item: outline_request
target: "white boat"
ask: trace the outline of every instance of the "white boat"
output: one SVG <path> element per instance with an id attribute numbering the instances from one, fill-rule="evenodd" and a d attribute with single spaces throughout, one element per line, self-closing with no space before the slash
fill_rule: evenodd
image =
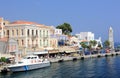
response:
<path id="1" fill-rule="evenodd" d="M 8 66 L 8 69 L 13 72 L 26 71 L 30 70 L 37 69 L 45 67 L 50 66 L 50 61 L 49 61 L 46 59 L 41 59 L 36 55 L 29 55 L 25 57 L 18 62 L 14 64 Z"/>

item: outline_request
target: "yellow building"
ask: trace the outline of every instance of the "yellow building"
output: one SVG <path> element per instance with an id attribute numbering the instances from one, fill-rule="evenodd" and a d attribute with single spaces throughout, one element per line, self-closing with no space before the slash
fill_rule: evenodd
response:
<path id="1" fill-rule="evenodd" d="M 9 21 L 7 21 L 2 18 L 0 18 L 0 38 L 3 38 L 4 36 L 4 25 L 10 24 L 9 23 Z"/>
<path id="2" fill-rule="evenodd" d="M 20 21 L 17 21 L 13 22 L 7 25 L 5 25 L 4 34 L 5 37 L 11 38 L 17 40 L 19 48 L 19 49 L 24 50 L 37 50 L 44 49 L 52 47 L 57 47 L 57 39 L 54 39 L 50 38 L 51 33 L 50 35 L 51 30 L 50 26 L 46 26 L 41 24 L 33 23 L 35 22 Z"/>

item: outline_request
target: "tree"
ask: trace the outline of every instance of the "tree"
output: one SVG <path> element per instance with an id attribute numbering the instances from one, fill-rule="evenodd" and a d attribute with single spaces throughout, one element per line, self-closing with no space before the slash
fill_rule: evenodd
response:
<path id="1" fill-rule="evenodd" d="M 88 47 L 89 51 L 90 49 L 90 55 L 91 53 L 92 51 L 93 53 L 93 49 L 97 43 L 97 41 L 95 40 L 90 40 Z"/>
<path id="2" fill-rule="evenodd" d="M 65 24 L 59 25 L 55 28 L 62 29 L 63 34 L 67 35 L 71 35 L 70 34 L 72 31 L 71 25 L 67 23 L 63 23 Z"/>
<path id="3" fill-rule="evenodd" d="M 102 44 L 98 44 L 97 48 L 98 47 L 100 49 L 104 48 L 100 45 Z"/>
<path id="4" fill-rule="evenodd" d="M 105 48 L 110 48 L 110 44 L 109 40 L 106 40 L 104 43 Z"/>
<path id="5" fill-rule="evenodd" d="M 89 42 L 89 46 L 90 44 L 93 48 L 97 43 L 97 41 L 96 40 L 92 40 Z"/>
<path id="6" fill-rule="evenodd" d="M 87 44 L 86 46 L 85 42 L 81 42 L 80 45 L 81 45 L 83 49 L 83 53 L 82 53 L 84 56 L 85 48 L 87 48 Z"/>

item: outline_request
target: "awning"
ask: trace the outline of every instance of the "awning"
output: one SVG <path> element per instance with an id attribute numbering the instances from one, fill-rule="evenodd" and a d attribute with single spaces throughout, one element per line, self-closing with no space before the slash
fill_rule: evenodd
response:
<path id="1" fill-rule="evenodd" d="M 78 52 L 74 50 L 72 51 L 68 50 L 70 51 L 65 51 L 65 53 L 69 53 Z"/>
<path id="2" fill-rule="evenodd" d="M 59 53 L 59 50 L 49 50 L 49 54 L 55 53 Z"/>
<path id="3" fill-rule="evenodd" d="M 48 54 L 48 51 L 36 51 L 38 52 L 33 52 L 33 54 Z"/>

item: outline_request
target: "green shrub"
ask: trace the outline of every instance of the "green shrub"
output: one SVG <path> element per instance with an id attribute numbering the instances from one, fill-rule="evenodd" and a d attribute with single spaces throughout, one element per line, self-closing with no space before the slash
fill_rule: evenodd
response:
<path id="1" fill-rule="evenodd" d="M 0 62 L 2 62 L 1 58 L 0 57 Z"/>
<path id="2" fill-rule="evenodd" d="M 1 62 L 6 62 L 6 58 L 5 57 L 1 57 Z"/>

